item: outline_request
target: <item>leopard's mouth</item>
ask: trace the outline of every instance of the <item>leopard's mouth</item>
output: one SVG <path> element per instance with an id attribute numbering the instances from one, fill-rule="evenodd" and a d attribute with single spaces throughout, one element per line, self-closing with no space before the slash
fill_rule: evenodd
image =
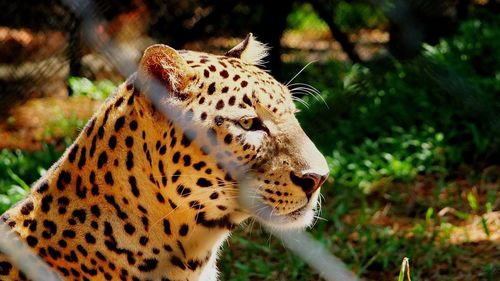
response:
<path id="1" fill-rule="evenodd" d="M 309 226 L 313 221 L 316 212 L 316 208 L 318 201 L 319 189 L 313 196 L 303 204 L 285 213 L 277 211 L 276 206 L 271 205 L 261 198 L 260 198 L 254 194 L 254 198 L 259 200 L 239 200 L 242 201 L 250 201 L 248 202 L 242 202 L 242 204 L 250 215 L 255 218 L 263 224 L 273 228 L 286 229 L 303 228 Z M 246 198 L 252 198 L 251 196 Z"/>
<path id="2" fill-rule="evenodd" d="M 259 221 L 265 225 L 275 228 L 286 229 L 299 228 L 303 228 L 308 226 L 312 222 L 315 213 L 314 206 L 310 201 L 307 204 L 289 213 L 283 214 L 276 214 L 273 210 L 272 206 L 268 205 L 259 212 L 258 211 L 255 215 Z"/>

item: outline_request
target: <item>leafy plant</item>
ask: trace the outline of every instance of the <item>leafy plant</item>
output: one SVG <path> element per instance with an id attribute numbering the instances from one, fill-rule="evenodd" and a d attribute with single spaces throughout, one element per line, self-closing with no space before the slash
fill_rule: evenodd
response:
<path id="1" fill-rule="evenodd" d="M 116 87 L 116 84 L 109 80 L 101 80 L 94 82 L 86 78 L 82 77 L 69 77 L 68 82 L 69 86 L 72 92 L 73 96 L 84 96 L 92 98 L 92 99 L 101 101 L 106 99 L 109 95 L 110 96 Z"/>
<path id="2" fill-rule="evenodd" d="M 288 16 L 287 20 L 288 26 L 291 30 L 300 31 L 314 31 L 319 33 L 328 31 L 328 27 L 326 23 L 316 14 L 314 10 L 310 4 L 302 4 L 294 9 Z"/>
<path id="3" fill-rule="evenodd" d="M 15 150 L 11 151 L 6 149 L 0 150 L 0 213 L 2 213 L 13 204 L 23 198 L 29 190 L 29 186 L 41 176 L 61 155 L 63 151 L 57 150 L 54 146 L 44 145 L 42 151 L 28 152 L 24 152 L 20 150 Z"/>
<path id="4" fill-rule="evenodd" d="M 62 138 L 66 145 L 69 145 L 72 141 L 77 136 L 79 132 L 85 125 L 87 121 L 87 118 L 79 118 L 74 114 L 67 118 L 62 112 L 59 112 L 48 122 L 46 126 L 43 134 L 45 139 L 56 138 Z"/>
<path id="5" fill-rule="evenodd" d="M 336 182 L 342 186 L 357 186 L 364 190 L 381 184 L 386 185 L 394 181 L 411 181 L 417 174 L 430 173 L 444 174 L 465 162 L 471 165 L 486 165 L 500 158 L 499 123 L 496 116 L 500 109 L 498 74 L 478 71 L 472 62 L 480 56 L 487 69 L 500 69 L 498 58 L 487 59 L 480 55 L 490 49 L 500 49 L 499 42 L 490 36 L 499 36 L 496 22 L 490 23 L 473 20 L 463 24 L 457 36 L 443 41 L 435 47 L 426 46 L 426 51 L 423 56 L 408 62 L 390 61 L 390 68 L 381 69 L 376 66 L 355 65 L 342 71 L 345 66 L 338 63 L 332 63 L 307 69 L 298 79 L 313 81 L 327 103 L 328 107 L 309 96 L 304 97 L 305 102 L 311 103 L 310 108 L 304 108 L 299 116 L 305 128 L 328 158 Z"/>
<path id="6" fill-rule="evenodd" d="M 339 2 L 335 10 L 335 15 L 334 17 L 335 21 L 340 27 L 343 31 L 348 32 L 352 32 L 358 30 L 362 28 L 377 28 L 387 23 L 387 20 L 382 9 L 380 9 L 373 5 L 364 1 L 339 1 Z"/>

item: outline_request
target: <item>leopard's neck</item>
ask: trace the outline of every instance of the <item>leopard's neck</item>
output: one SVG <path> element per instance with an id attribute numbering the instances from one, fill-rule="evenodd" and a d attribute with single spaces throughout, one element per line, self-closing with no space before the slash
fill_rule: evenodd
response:
<path id="1" fill-rule="evenodd" d="M 201 276 L 203 280 L 215 280 L 217 275 L 215 263 L 218 249 L 233 228 L 247 217 L 233 206 L 234 196 L 225 195 L 223 190 L 217 186 L 217 181 L 225 176 L 221 169 L 185 138 L 184 133 L 155 111 L 146 99 L 129 84 L 124 84 L 116 96 L 109 100 L 89 122 L 76 141 L 63 156 L 35 186 L 30 196 L 10 212 L 10 220 L 16 221 L 15 231 L 19 232 L 22 238 L 35 237 L 37 243 L 32 245 L 40 255 L 52 265 L 64 263 L 58 269 L 62 275 L 71 274 L 71 268 L 92 279 L 116 271 L 125 276 L 135 276 L 141 279 L 197 280 Z"/>

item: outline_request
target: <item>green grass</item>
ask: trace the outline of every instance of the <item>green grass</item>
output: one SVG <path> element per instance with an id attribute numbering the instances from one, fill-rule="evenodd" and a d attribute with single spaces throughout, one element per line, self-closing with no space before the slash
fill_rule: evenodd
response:
<path id="1" fill-rule="evenodd" d="M 11 151 L 6 149 L 0 150 L 0 213 L 2 213 L 6 210 L 13 204 L 23 198 L 27 193 L 30 185 L 38 179 L 61 155 L 62 151 L 55 149 L 55 147 L 50 145 L 44 145 L 43 150 L 34 152 L 24 152 L 20 150 Z"/>

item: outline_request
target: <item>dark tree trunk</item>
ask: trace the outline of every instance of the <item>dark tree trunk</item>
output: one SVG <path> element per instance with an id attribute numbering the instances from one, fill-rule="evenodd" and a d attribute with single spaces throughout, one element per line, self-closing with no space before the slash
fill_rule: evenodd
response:
<path id="1" fill-rule="evenodd" d="M 310 2 L 318 14 L 328 25 L 332 35 L 335 39 L 341 46 L 343 50 L 348 56 L 351 61 L 355 63 L 361 62 L 361 60 L 357 54 L 354 49 L 354 45 L 349 40 L 346 34 L 342 32 L 338 26 L 335 23 L 333 19 L 334 9 L 329 6 L 325 1 L 317 0 L 311 0 Z"/>
<path id="2" fill-rule="evenodd" d="M 69 60 L 69 77 L 76 76 L 82 76 L 82 62 L 81 64 L 82 55 L 81 20 L 75 17 L 75 21 L 68 32 L 68 43 L 67 56 Z M 68 95 L 73 95 L 68 83 Z"/>
<path id="3" fill-rule="evenodd" d="M 262 1 L 262 5 L 263 11 L 262 18 L 260 23 L 255 31 L 255 35 L 257 36 L 258 40 L 265 43 L 270 47 L 267 66 L 274 75 L 280 76 L 282 73 L 281 51 L 282 53 L 281 40 L 283 33 L 287 26 L 287 17 L 291 10 L 292 9 L 293 1 Z"/>

